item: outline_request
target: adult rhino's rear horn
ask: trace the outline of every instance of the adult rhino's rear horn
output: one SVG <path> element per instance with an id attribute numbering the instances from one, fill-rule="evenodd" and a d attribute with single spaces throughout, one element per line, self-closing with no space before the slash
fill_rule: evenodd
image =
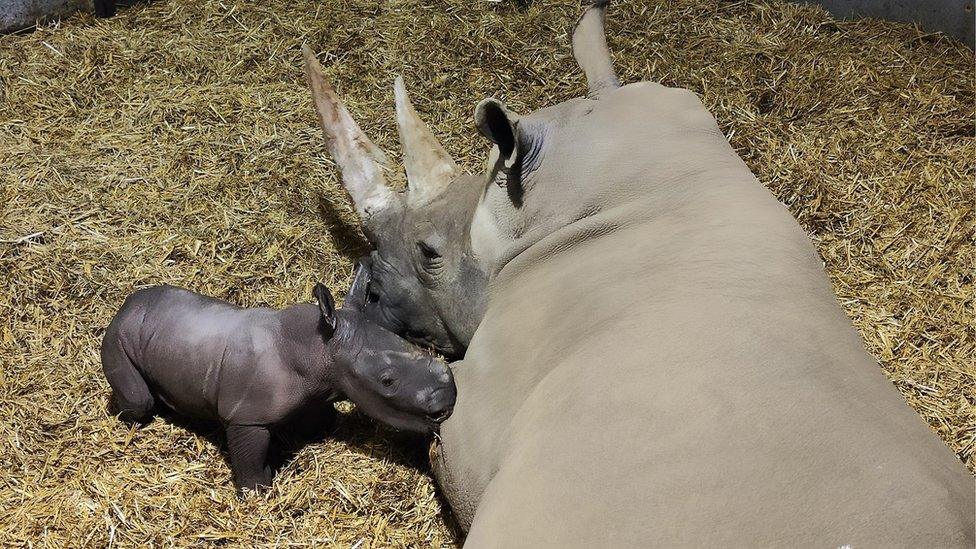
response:
<path id="1" fill-rule="evenodd" d="M 578 21 L 572 35 L 572 51 L 577 62 L 584 72 L 588 83 L 588 92 L 591 97 L 596 96 L 603 90 L 609 88 L 616 88 L 620 86 L 619 80 L 612 66 L 612 62 L 606 40 L 604 24 L 605 20 L 605 10 L 609 4 L 609 0 L 599 0 L 592 3 L 584 12 Z"/>
<path id="2" fill-rule="evenodd" d="M 341 171 L 343 185 L 365 225 L 375 213 L 389 207 L 396 197 L 386 184 L 382 170 L 386 162 L 385 155 L 362 131 L 326 80 L 322 68 L 311 49 L 306 44 L 302 48 L 306 74 L 321 127 L 326 137 L 328 150 Z"/>
<path id="3" fill-rule="evenodd" d="M 404 156 L 404 164 L 408 181 L 409 191 L 407 200 L 409 205 L 416 206 L 425 204 L 442 192 L 454 178 L 458 169 L 457 165 L 422 120 L 418 116 L 409 98 L 402 77 L 396 77 L 394 89 L 397 123 Z"/>

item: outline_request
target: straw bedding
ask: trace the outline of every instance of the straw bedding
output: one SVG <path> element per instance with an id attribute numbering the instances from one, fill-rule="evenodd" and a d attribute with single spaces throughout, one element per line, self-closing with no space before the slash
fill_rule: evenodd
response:
<path id="1" fill-rule="evenodd" d="M 511 1 L 341 0 L 254 3 L 241 0 L 168 1 L 137 4 L 109 21 L 80 15 L 32 33 L 0 37 L 0 418 L 0 540 L 7 546 L 235 545 L 448 546 L 458 543 L 428 474 L 422 445 L 381 429 L 346 407 L 337 433 L 297 450 L 267 495 L 236 500 L 218 435 L 162 419 L 133 431 L 110 416 L 97 353 L 101 331 L 128 292 L 146 284 L 173 283 L 250 306 L 310 301 L 312 284 L 321 278 L 340 296 L 349 283 L 350 260 L 366 249 L 320 137 L 300 67 L 300 43 L 312 45 L 365 130 L 396 158 L 392 80 L 403 73 L 419 110 L 465 167 L 480 170 L 487 146 L 470 124 L 473 105 L 487 94 L 503 97 L 515 111 L 527 111 L 584 93 L 583 83 L 569 53 L 568 33 L 580 5 L 542 1 L 522 12 Z M 818 8 L 768 0 L 739 2 L 683 1 L 618 1 L 608 19 L 609 42 L 622 80 L 652 79 L 697 91 L 756 174 L 791 210 L 814 238 L 841 301 L 886 375 L 971 470 L 976 434 L 973 311 L 974 76 L 972 51 L 953 41 L 903 25 L 872 21 L 836 22 Z"/>

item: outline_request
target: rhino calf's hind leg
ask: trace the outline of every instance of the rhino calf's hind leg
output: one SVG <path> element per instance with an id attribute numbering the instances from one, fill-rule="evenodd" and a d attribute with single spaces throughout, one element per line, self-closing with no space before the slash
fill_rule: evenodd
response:
<path id="1" fill-rule="evenodd" d="M 106 336 L 101 349 L 101 356 L 104 374 L 113 390 L 113 396 L 121 419 L 130 422 L 145 422 L 151 417 L 155 404 L 155 400 L 145 380 L 128 357 L 114 333 L 111 329 Z"/>
<path id="2" fill-rule="evenodd" d="M 272 477 L 272 470 L 268 460 L 268 454 L 270 443 L 270 430 L 265 426 L 243 425 L 229 425 L 226 431 L 228 445 L 234 482 L 238 490 L 249 489 L 256 490 L 260 487 L 270 486 Z"/>

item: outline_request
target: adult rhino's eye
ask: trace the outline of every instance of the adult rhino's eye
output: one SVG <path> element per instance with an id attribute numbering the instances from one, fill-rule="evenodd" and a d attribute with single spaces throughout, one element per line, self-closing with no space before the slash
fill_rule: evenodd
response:
<path id="1" fill-rule="evenodd" d="M 424 259 L 428 261 L 432 261 L 440 259 L 441 257 L 440 253 L 427 243 L 422 241 L 418 241 L 417 246 L 420 252 Z"/>
<path id="2" fill-rule="evenodd" d="M 438 275 L 444 265 L 444 259 L 436 249 L 427 243 L 422 241 L 418 241 L 417 245 L 421 258 L 421 264 L 425 273 L 429 275 Z"/>

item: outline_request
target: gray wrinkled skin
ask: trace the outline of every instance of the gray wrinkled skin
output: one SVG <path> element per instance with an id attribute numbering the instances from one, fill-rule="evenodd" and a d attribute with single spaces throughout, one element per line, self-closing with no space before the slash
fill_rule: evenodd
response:
<path id="1" fill-rule="evenodd" d="M 137 291 L 128 298 L 107 329 L 101 351 L 103 369 L 124 420 L 144 421 L 160 403 L 187 417 L 220 422 L 225 427 L 235 484 L 240 489 L 270 485 L 272 475 L 267 459 L 271 431 L 330 424 L 336 415 L 332 402 L 346 397 L 371 417 L 394 428 L 423 433 L 434 432 L 451 411 L 457 396 L 451 372 L 443 363 L 365 318 L 362 310 L 366 286 L 365 266 L 360 268 L 344 307 L 337 311 L 325 286 L 315 287 L 319 305 L 298 304 L 279 311 L 265 308 L 246 309 L 172 286 L 159 286 Z"/>
<path id="2" fill-rule="evenodd" d="M 397 206 L 374 215 L 366 233 L 376 248 L 372 255 L 372 276 L 366 312 L 370 319 L 416 343 L 431 347 L 450 358 L 461 358 L 483 314 L 487 280 L 470 247 L 469 227 L 481 192 L 478 178 L 469 177 L 451 185 L 430 203 L 414 208 L 405 207 L 399 199 Z"/>
<path id="3" fill-rule="evenodd" d="M 974 478 L 885 378 L 841 309 L 810 240 L 790 214 L 747 169 L 694 92 L 645 82 L 619 86 L 604 42 L 602 1 L 585 11 L 573 36 L 574 55 L 587 76 L 589 95 L 518 117 L 492 98 L 477 105 L 477 128 L 494 143 L 487 173 L 480 181 L 455 175 L 449 186 L 478 183 L 479 195 L 469 227 L 446 239 L 448 246 L 468 250 L 488 283 L 438 296 L 416 292 L 376 292 L 380 309 L 424 312 L 433 302 L 487 290 L 484 308 L 469 311 L 480 320 L 462 360 L 453 366 L 460 397 L 432 458 L 435 475 L 460 524 L 468 531 L 465 547 L 974 547 Z M 355 146 L 369 141 L 349 117 L 322 116 L 323 128 L 366 229 L 384 215 L 398 216 L 367 158 Z M 383 244 L 405 238 L 392 228 L 371 235 L 384 262 L 416 265 L 400 245 Z M 419 339 L 455 329 L 406 314 L 392 327 Z M 417 268 L 397 268 L 403 288 L 422 283 Z M 320 115 L 342 107 L 333 94 L 315 99 Z M 466 219 L 470 203 L 455 204 Z M 309 81 L 323 89 L 313 70 Z"/>

